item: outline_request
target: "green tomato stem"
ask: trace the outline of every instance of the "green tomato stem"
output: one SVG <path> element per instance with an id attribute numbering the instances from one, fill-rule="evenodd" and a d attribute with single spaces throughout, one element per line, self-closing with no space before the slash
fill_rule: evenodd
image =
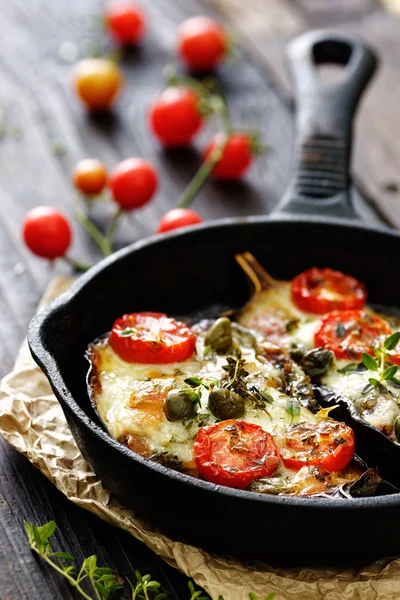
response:
<path id="1" fill-rule="evenodd" d="M 118 221 L 122 214 L 123 214 L 123 210 L 120 208 L 118 208 L 113 215 L 110 222 L 106 235 L 106 239 L 109 245 L 109 254 L 113 253 L 112 252 L 112 244 L 114 240 L 117 229 Z"/>
<path id="2" fill-rule="evenodd" d="M 81 272 L 85 272 L 91 268 L 91 265 L 86 265 L 79 262 L 67 255 L 65 255 L 59 258 L 71 266 L 77 271 Z"/>
<path id="3" fill-rule="evenodd" d="M 217 162 L 218 163 L 222 156 L 227 140 L 225 135 L 218 144 L 213 149 L 209 156 L 203 163 L 183 193 L 176 207 L 177 208 L 188 208 L 207 180 Z"/>
<path id="4" fill-rule="evenodd" d="M 75 587 L 80 594 L 87 600 L 93 600 L 80 586 L 78 581 L 77 581 L 67 573 L 55 563 L 46 555 L 38 551 L 37 547 L 31 546 L 32 550 L 36 552 L 40 556 L 56 571 L 67 579 L 71 586 Z"/>
<path id="5" fill-rule="evenodd" d="M 104 256 L 109 256 L 112 252 L 111 244 L 110 243 L 106 236 L 103 235 L 86 213 L 80 211 L 76 213 L 76 219 L 82 226 L 98 247 Z"/>

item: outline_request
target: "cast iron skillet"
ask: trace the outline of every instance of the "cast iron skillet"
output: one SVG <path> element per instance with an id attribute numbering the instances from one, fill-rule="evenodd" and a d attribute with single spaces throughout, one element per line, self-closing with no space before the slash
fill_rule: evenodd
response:
<path id="1" fill-rule="evenodd" d="M 303 35 L 291 43 L 288 51 L 297 97 L 297 137 L 290 185 L 277 211 L 270 216 L 226 219 L 138 242 L 101 262 L 84 275 L 64 294 L 34 318 L 29 329 L 29 343 L 34 358 L 47 375 L 82 453 L 107 487 L 124 503 L 172 537 L 216 552 L 283 565 L 342 563 L 351 564 L 400 553 L 400 494 L 345 500 L 275 497 L 221 487 L 174 472 L 133 453 L 108 435 L 92 409 L 87 393 L 85 380 L 88 364 L 84 357 L 87 345 L 95 338 L 110 329 L 115 318 L 123 313 L 143 310 L 160 311 L 183 317 L 215 316 L 223 310 L 242 306 L 248 299 L 248 289 L 243 275 L 234 259 L 236 252 L 250 251 L 277 278 L 289 278 L 312 265 L 327 266 L 350 273 L 365 283 L 370 293 L 369 302 L 400 308 L 400 287 L 387 266 L 400 257 L 400 234 L 388 230 L 373 228 L 358 221 L 349 201 L 349 166 L 352 118 L 360 95 L 374 71 L 376 62 L 373 53 L 359 42 L 339 32 L 317 31 Z M 329 84 L 320 81 L 315 65 L 321 61 L 346 65 L 341 83 Z"/>

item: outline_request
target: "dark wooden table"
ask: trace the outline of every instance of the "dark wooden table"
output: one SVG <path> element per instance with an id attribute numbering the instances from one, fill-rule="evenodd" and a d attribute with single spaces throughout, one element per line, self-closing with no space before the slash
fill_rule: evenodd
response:
<path id="1" fill-rule="evenodd" d="M 47 0 L 0 0 L 0 269 L 0 375 L 6 374 L 11 368 L 28 323 L 45 288 L 55 273 L 69 273 L 63 265 L 52 267 L 28 254 L 20 242 L 20 225 L 26 210 L 38 205 L 53 205 L 73 214 L 70 171 L 77 159 L 94 155 L 113 167 L 120 159 L 141 155 L 157 166 L 162 180 L 156 201 L 122 224 L 117 245 L 123 245 L 153 232 L 160 216 L 176 203 L 176 199 L 200 163 L 198 150 L 210 134 L 206 129 L 193 150 L 163 152 L 148 133 L 145 114 L 150 99 L 162 85 L 162 67 L 172 55 L 175 28 L 185 17 L 216 9 L 223 11 L 246 43 L 239 59 L 233 64 L 227 64 L 218 72 L 237 126 L 257 126 L 272 152 L 255 166 L 243 183 L 233 185 L 209 183 L 194 205 L 207 220 L 226 215 L 243 215 L 269 212 L 278 201 L 288 176 L 293 121 L 288 103 L 289 89 L 282 65 L 284 42 L 295 33 L 314 26 L 334 25 L 360 34 L 378 49 L 383 65 L 360 111 L 355 149 L 355 179 L 365 199 L 357 197 L 357 204 L 365 219 L 400 226 L 400 121 L 397 113 L 400 96 L 400 24 L 372 0 L 245 0 L 217 0 L 214 7 L 192 0 L 141 0 L 148 14 L 149 34 L 140 50 L 128 52 L 121 61 L 127 83 L 114 114 L 107 118 L 88 117 L 71 92 L 70 73 L 73 62 L 99 44 L 104 51 L 108 44 L 100 26 L 101 0 L 58 2 Z M 1 440 L 0 445 L 0 599 L 5 600 L 44 600 L 75 597 L 70 588 L 31 554 L 24 537 L 23 519 L 40 524 L 54 518 L 59 526 L 56 540 L 59 547 L 80 559 L 96 552 L 101 563 L 117 569 L 122 576 L 129 576 L 135 568 L 150 573 L 161 582 L 171 598 L 187 599 L 187 579 L 171 568 L 139 542 L 72 505 L 24 458 Z M 73 253 L 83 261 L 96 261 L 99 257 L 89 239 L 76 226 Z M 96 209 L 96 218 L 102 224 L 105 208 Z"/>

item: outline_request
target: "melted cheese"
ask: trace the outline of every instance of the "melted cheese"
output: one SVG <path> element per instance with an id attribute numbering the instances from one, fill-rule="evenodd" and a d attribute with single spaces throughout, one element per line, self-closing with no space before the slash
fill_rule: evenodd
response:
<path id="1" fill-rule="evenodd" d="M 305 350 L 315 348 L 314 336 L 321 323 L 322 316 L 309 314 L 299 310 L 293 302 L 291 296 L 291 282 L 277 282 L 273 286 L 256 294 L 244 309 L 238 319 L 241 324 L 266 334 L 268 339 L 272 340 L 289 350 L 295 346 Z M 394 431 L 394 424 L 396 419 L 400 414 L 400 390 L 385 382 L 385 386 L 389 389 L 390 394 L 382 394 L 375 390 L 371 390 L 367 393 L 362 393 L 368 384 L 368 379 L 374 375 L 370 372 L 355 374 L 345 374 L 337 371 L 355 361 L 351 360 L 340 360 L 334 362 L 328 373 L 322 380 L 323 385 L 340 394 L 357 413 L 366 421 L 395 440 Z M 367 311 L 376 314 L 372 310 L 366 307 Z M 383 317 L 390 321 L 392 317 Z M 393 332 L 398 328 L 393 327 Z M 327 291 L 328 297 L 331 292 Z"/>

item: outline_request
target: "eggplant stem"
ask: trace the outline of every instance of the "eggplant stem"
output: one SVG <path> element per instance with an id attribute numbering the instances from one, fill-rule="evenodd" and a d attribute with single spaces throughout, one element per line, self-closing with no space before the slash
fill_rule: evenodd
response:
<path id="1" fill-rule="evenodd" d="M 272 287 L 276 287 L 279 282 L 271 277 L 250 252 L 246 252 L 244 253 L 235 255 L 235 258 L 239 265 L 250 280 L 254 287 L 255 293 L 259 293 Z"/>

